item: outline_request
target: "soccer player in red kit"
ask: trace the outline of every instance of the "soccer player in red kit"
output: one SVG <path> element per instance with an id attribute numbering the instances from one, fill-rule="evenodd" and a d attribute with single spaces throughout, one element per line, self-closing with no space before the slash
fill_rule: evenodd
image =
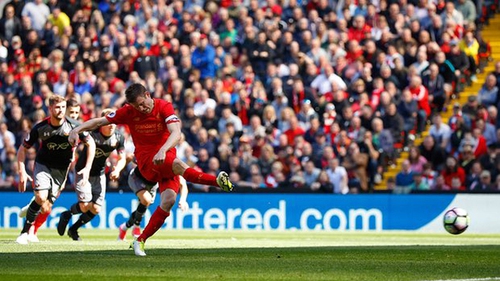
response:
<path id="1" fill-rule="evenodd" d="M 175 147 L 181 138 L 181 125 L 180 120 L 175 114 L 173 106 L 170 102 L 159 99 L 153 99 L 148 91 L 142 84 L 136 83 L 128 87 L 125 93 L 127 104 L 113 113 L 106 116 L 89 120 L 72 130 L 69 137 L 69 143 L 76 144 L 79 132 L 95 130 L 100 127 L 111 123 L 128 125 L 135 147 L 135 154 L 139 170 L 146 180 L 153 182 L 158 182 L 161 195 L 161 201 L 141 235 L 133 243 L 135 254 L 139 256 L 145 256 L 144 247 L 144 242 L 159 229 L 170 214 L 170 210 L 174 206 L 177 194 L 180 186 L 179 175 L 183 176 L 187 181 L 205 185 L 218 186 L 225 191 L 232 191 L 233 185 L 230 181 L 227 173 L 223 171 L 219 173 L 217 177 L 195 170 L 176 157 L 176 151 Z"/>

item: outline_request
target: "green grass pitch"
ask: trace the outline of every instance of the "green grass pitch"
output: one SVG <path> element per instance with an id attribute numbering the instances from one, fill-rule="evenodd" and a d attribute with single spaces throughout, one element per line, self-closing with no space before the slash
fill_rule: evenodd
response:
<path id="1" fill-rule="evenodd" d="M 404 232 L 308 232 L 298 231 L 276 232 L 241 231 L 183 231 L 161 230 L 146 243 L 147 257 L 136 257 L 128 247 L 130 243 L 116 241 L 117 231 L 82 229 L 80 234 L 84 240 L 80 242 L 71 241 L 67 236 L 59 237 L 54 229 L 44 229 L 39 232 L 40 244 L 18 245 L 13 243 L 20 230 L 0 229 L 0 280 L 196 280 L 390 280 L 500 280 L 500 234 L 483 235 L 463 234 L 456 237 L 446 233 L 424 234 Z"/>

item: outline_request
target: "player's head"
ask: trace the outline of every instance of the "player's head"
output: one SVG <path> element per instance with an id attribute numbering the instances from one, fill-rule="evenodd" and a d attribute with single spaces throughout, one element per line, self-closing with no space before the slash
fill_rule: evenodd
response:
<path id="1" fill-rule="evenodd" d="M 61 121 L 64 117 L 66 112 L 66 102 L 65 98 L 59 95 L 52 95 L 49 99 L 49 109 L 51 117 L 56 119 Z"/>
<path id="2" fill-rule="evenodd" d="M 80 116 L 80 113 L 81 109 L 80 104 L 77 99 L 69 99 L 68 101 L 67 99 L 67 104 L 66 115 L 73 119 L 78 120 Z"/>
<path id="3" fill-rule="evenodd" d="M 142 84 L 136 83 L 128 87 L 125 93 L 126 99 L 129 104 L 142 113 L 147 114 L 151 113 L 154 104 L 153 100 L 150 95 L 150 94 Z"/>
<path id="4" fill-rule="evenodd" d="M 100 132 L 105 136 L 111 136 L 114 132 L 116 128 L 116 125 L 111 123 L 110 124 L 103 126 L 100 127 Z M 105 108 L 101 113 L 101 117 L 107 116 L 109 114 L 113 112 L 114 112 L 114 110 L 109 108 Z"/>

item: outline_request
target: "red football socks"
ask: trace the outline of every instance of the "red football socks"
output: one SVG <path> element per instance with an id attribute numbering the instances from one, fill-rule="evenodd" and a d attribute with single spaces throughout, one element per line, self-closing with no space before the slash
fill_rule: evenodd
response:
<path id="1" fill-rule="evenodd" d="M 33 224 L 34 229 L 33 234 L 36 234 L 39 228 L 45 223 L 47 219 L 50 214 L 50 212 L 45 212 L 47 213 L 42 213 L 38 214 Z"/>
<path id="2" fill-rule="evenodd" d="M 201 172 L 198 171 L 192 168 L 187 168 L 184 173 L 183 176 L 186 180 L 186 181 L 190 182 L 204 185 L 208 185 L 218 187 L 217 181 L 215 176 Z"/>
<path id="3" fill-rule="evenodd" d="M 170 214 L 170 212 L 167 212 L 162 209 L 158 206 L 154 213 L 153 214 L 147 225 L 141 234 L 137 239 L 139 241 L 144 241 L 144 242 L 150 237 L 158 230 L 159 230 L 165 221 L 165 220 Z"/>

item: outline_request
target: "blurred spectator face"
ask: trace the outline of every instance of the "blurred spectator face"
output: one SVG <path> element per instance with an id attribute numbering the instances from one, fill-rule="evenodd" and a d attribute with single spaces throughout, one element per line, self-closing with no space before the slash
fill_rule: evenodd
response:
<path id="1" fill-rule="evenodd" d="M 82 73 L 81 71 L 78 75 L 78 83 L 81 84 L 85 84 L 87 81 L 87 77 L 86 73 L 82 71 Z"/>
<path id="2" fill-rule="evenodd" d="M 6 19 L 10 19 L 14 18 L 15 14 L 15 11 L 13 6 L 9 5 L 8 5 L 5 10 L 5 13 Z"/>
<path id="3" fill-rule="evenodd" d="M 205 34 L 205 36 L 201 36 L 200 39 L 200 43 L 199 47 L 202 49 L 205 49 L 208 44 L 208 38 L 206 36 Z"/>
<path id="4" fill-rule="evenodd" d="M 31 18 L 29 17 L 22 17 L 21 21 L 23 29 L 28 30 L 30 29 L 32 25 Z"/>
<path id="5" fill-rule="evenodd" d="M 372 128 L 375 134 L 376 133 L 380 133 L 383 129 L 383 123 L 381 119 L 377 118 L 375 118 L 374 120 L 373 118 L 372 124 Z"/>
<path id="6" fill-rule="evenodd" d="M 294 90 L 298 92 L 302 92 L 304 90 L 304 86 L 302 81 L 300 80 L 296 80 L 293 85 L 294 86 Z"/>
<path id="7" fill-rule="evenodd" d="M 467 43 L 467 44 L 471 44 L 475 39 L 473 33 L 471 32 L 467 32 L 464 37 L 464 38 Z"/>
<path id="8" fill-rule="evenodd" d="M 425 148 L 425 149 L 430 150 L 434 145 L 434 141 L 432 137 L 433 136 L 427 136 L 424 140 L 423 144 Z"/>
<path id="9" fill-rule="evenodd" d="M 410 168 L 410 164 L 409 160 L 404 160 L 402 163 L 402 171 L 405 172 L 409 172 Z"/>
<path id="10" fill-rule="evenodd" d="M 453 13 L 454 9 L 455 9 L 454 4 L 452 1 L 448 1 L 446 5 L 446 12 L 450 14 Z"/>
<path id="11" fill-rule="evenodd" d="M 429 69 L 430 69 L 430 76 L 433 78 L 437 77 L 439 73 L 439 69 L 437 65 L 436 64 L 432 64 Z"/>
<path id="12" fill-rule="evenodd" d="M 198 155 L 199 160 L 202 161 L 207 161 L 209 159 L 209 155 L 206 149 L 200 149 Z"/>
<path id="13" fill-rule="evenodd" d="M 365 20 L 363 16 L 356 16 L 354 20 L 353 26 L 360 30 L 365 26 Z"/>
<path id="14" fill-rule="evenodd" d="M 28 43 L 33 44 L 38 40 L 38 33 L 37 35 L 36 31 L 33 30 L 28 33 L 28 37 L 26 38 L 28 42 Z"/>
<path id="15" fill-rule="evenodd" d="M 313 162 L 311 161 L 307 161 L 304 167 L 305 172 L 310 173 L 312 173 L 313 172 L 315 167 Z"/>
<path id="16" fill-rule="evenodd" d="M 451 169 L 455 167 L 456 165 L 456 159 L 453 157 L 448 157 L 446 161 L 446 165 L 448 169 L 449 168 Z"/>
<path id="17" fill-rule="evenodd" d="M 400 10 L 398 4 L 394 4 L 396 3 L 392 4 L 391 4 L 389 8 L 389 13 L 391 17 L 392 18 L 396 18 L 400 12 Z"/>
<path id="18" fill-rule="evenodd" d="M 22 41 L 21 43 L 21 38 L 18 36 L 13 36 L 11 41 L 12 43 L 12 48 L 15 50 L 19 49 L 20 47 L 21 49 Z"/>
<path id="19" fill-rule="evenodd" d="M 487 76 L 486 82 L 486 86 L 490 89 L 491 89 L 496 86 L 497 80 L 495 75 L 491 74 Z"/>
<path id="20" fill-rule="evenodd" d="M 212 156 L 209 160 L 209 170 L 212 171 L 218 171 L 220 167 L 219 160 L 217 158 L 213 157 Z"/>
<path id="21" fill-rule="evenodd" d="M 491 106 L 489 107 L 488 108 L 488 115 L 490 119 L 491 120 L 496 120 L 498 115 L 498 110 L 495 106 Z"/>
<path id="22" fill-rule="evenodd" d="M 402 94 L 402 98 L 404 102 L 409 103 L 413 100 L 413 98 L 411 92 L 408 90 L 404 90 Z"/>
<path id="23" fill-rule="evenodd" d="M 348 154 L 351 155 L 355 155 L 359 154 L 359 146 L 356 144 L 358 143 L 352 142 L 348 149 Z"/>

